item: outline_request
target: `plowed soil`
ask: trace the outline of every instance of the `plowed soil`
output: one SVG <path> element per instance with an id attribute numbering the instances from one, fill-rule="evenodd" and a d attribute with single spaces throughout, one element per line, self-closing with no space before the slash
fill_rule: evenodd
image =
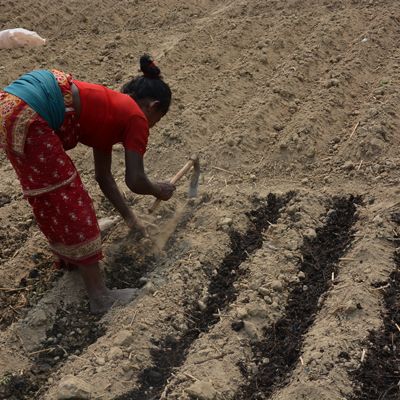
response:
<path id="1" fill-rule="evenodd" d="M 200 156 L 201 173 L 197 198 L 187 199 L 190 172 L 178 184 L 172 200 L 161 204 L 153 215 L 147 211 L 154 198 L 132 194 L 125 184 L 124 150 L 120 144 L 114 146 L 112 170 L 121 191 L 139 217 L 158 226 L 146 241 L 117 220 L 103 238 L 102 274 L 109 288 L 141 287 L 139 296 L 127 306 L 116 305 L 104 315 L 90 315 L 87 296 L 78 272 L 56 272 L 46 240 L 39 230 L 28 202 L 23 197 L 17 177 L 2 150 L 0 161 L 0 398 L 52 400 L 65 397 L 65 377 L 88 398 L 105 400 L 120 399 L 267 399 L 282 400 L 397 399 L 400 395 L 399 331 L 399 246 L 400 142 L 400 9 L 396 0 L 280 1 L 240 0 L 154 1 L 128 0 L 0 1 L 0 29 L 23 28 L 38 32 L 47 42 L 40 47 L 16 47 L 0 50 L 0 89 L 27 72 L 38 69 L 62 69 L 76 79 L 101 84 L 116 90 L 138 73 L 140 55 L 152 54 L 174 96 L 170 112 L 151 130 L 144 168 L 153 182 L 172 178 L 195 152 Z M 82 144 L 69 152 L 94 203 L 99 220 L 117 215 L 95 182 L 92 151 Z"/>

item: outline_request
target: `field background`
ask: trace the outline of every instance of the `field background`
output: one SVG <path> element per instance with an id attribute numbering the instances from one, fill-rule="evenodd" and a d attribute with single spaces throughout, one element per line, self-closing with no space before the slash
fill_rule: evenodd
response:
<path id="1" fill-rule="evenodd" d="M 102 267 L 108 283 L 116 288 L 136 282 L 143 287 L 138 298 L 125 307 L 115 307 L 105 315 L 91 320 L 84 289 L 77 273 L 55 273 L 46 241 L 38 229 L 28 202 L 22 197 L 20 185 L 4 153 L 0 153 L 0 283 L 1 289 L 0 391 L 6 399 L 56 399 L 65 388 L 65 376 L 96 399 L 113 399 L 144 387 L 148 391 L 125 398 L 210 399 L 238 399 L 268 361 L 253 352 L 254 343 L 263 339 L 263 331 L 286 313 L 292 285 L 306 278 L 301 271 L 302 249 L 332 219 L 335 199 L 363 198 L 356 207 L 351 244 L 335 262 L 336 280 L 319 302 L 314 322 L 301 338 L 298 356 L 282 380 L 271 384 L 275 400 L 352 398 L 361 385 L 351 377 L 371 355 L 367 338 L 370 330 L 382 331 L 385 312 L 384 290 L 374 290 L 386 284 L 395 268 L 394 251 L 397 225 L 392 219 L 399 203 L 400 165 L 399 152 L 400 12 L 398 1 L 358 0 L 318 1 L 203 0 L 193 1 L 123 1 L 101 0 L 73 1 L 0 1 L 0 29 L 21 27 L 35 31 L 47 41 L 42 47 L 16 47 L 0 51 L 0 85 L 1 89 L 23 74 L 36 69 L 62 69 L 75 79 L 101 84 L 115 90 L 139 73 L 139 57 L 146 53 L 152 55 L 174 95 L 170 111 L 151 132 L 144 167 L 151 180 L 159 181 L 172 177 L 194 152 L 200 156 L 201 174 L 197 199 L 186 199 L 189 174 L 179 182 L 175 196 L 150 215 L 146 211 L 154 199 L 131 193 L 124 183 L 124 153 L 120 144 L 113 148 L 113 171 L 121 190 L 140 217 L 159 226 L 148 241 L 142 241 L 119 222 L 113 225 L 104 239 L 105 258 Z M 245 237 L 253 222 L 247 213 L 266 204 L 269 194 L 282 199 L 291 191 L 293 198 L 280 208 L 276 222 L 263 228 L 265 244 L 247 255 L 237 270 L 244 272 L 234 284 L 237 297 L 217 313 L 222 315 L 188 344 L 174 369 L 151 371 L 157 363 L 153 352 L 163 343 L 179 343 L 207 305 L 211 281 L 219 275 L 219 266 L 236 245 L 231 239 L 233 231 Z M 94 203 L 99 220 L 116 214 L 95 183 L 92 150 L 82 145 L 69 152 Z M 261 390 L 251 398 L 268 398 Z M 393 323 L 392 347 L 398 337 Z M 399 390 L 394 383 L 387 397 Z M 245 322 L 232 330 L 232 322 Z M 10 386 L 18 378 L 24 384 Z"/>

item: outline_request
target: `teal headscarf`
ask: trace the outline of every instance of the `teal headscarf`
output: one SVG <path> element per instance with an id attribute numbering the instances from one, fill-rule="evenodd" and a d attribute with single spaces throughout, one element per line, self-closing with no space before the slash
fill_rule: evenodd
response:
<path id="1" fill-rule="evenodd" d="M 22 76 L 4 89 L 4 91 L 14 95 L 25 101 L 31 107 L 47 122 L 52 129 L 56 131 L 62 124 L 65 116 L 65 105 L 62 94 L 56 79 L 52 72 L 45 70 L 38 70 Z"/>

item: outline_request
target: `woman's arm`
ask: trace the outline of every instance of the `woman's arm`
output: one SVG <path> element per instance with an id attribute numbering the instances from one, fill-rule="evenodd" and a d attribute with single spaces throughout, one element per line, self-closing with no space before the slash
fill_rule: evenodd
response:
<path id="1" fill-rule="evenodd" d="M 143 222 L 135 215 L 130 207 L 125 200 L 120 191 L 111 172 L 111 155 L 103 154 L 93 149 L 95 166 L 95 178 L 104 194 L 122 216 L 125 222 L 130 229 L 136 228 L 144 237 L 148 237 L 149 235 L 146 229 L 148 225 Z"/>
<path id="2" fill-rule="evenodd" d="M 124 219 L 130 229 L 135 228 L 139 230 L 145 238 L 149 236 L 146 229 L 146 224 L 141 221 L 134 213 L 123 197 L 119 189 L 111 172 L 111 166 L 112 156 L 101 153 L 93 149 L 95 168 L 95 178 L 104 194 L 107 198 L 114 206 Z M 163 200 L 167 200 L 172 196 L 175 186 L 167 182 L 161 184 L 157 184 L 150 182 L 144 172 L 143 161 L 143 157 L 138 153 L 129 150 L 125 150 L 131 154 L 126 155 L 126 181 L 127 185 L 134 193 L 141 194 L 151 194 Z"/>
<path id="3" fill-rule="evenodd" d="M 133 213 L 130 207 L 126 202 L 119 189 L 111 172 L 111 163 L 112 157 L 111 155 L 103 154 L 93 149 L 95 169 L 95 178 L 99 185 L 102 191 L 107 198 L 114 206 L 124 219 Z"/>
<path id="4" fill-rule="evenodd" d="M 155 183 L 151 182 L 147 177 L 144 171 L 143 160 L 143 156 L 136 152 L 129 150 L 125 150 L 126 176 L 126 183 L 131 191 L 137 194 L 152 195 L 162 200 L 169 200 L 172 196 L 175 186 L 169 182 Z"/>

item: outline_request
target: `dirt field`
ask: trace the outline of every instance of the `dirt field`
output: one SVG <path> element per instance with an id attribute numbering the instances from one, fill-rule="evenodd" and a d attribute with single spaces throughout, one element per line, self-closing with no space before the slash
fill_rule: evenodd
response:
<path id="1" fill-rule="evenodd" d="M 106 315 L 92 316 L 88 309 L 88 300 L 79 274 L 55 271 L 45 238 L 39 230 L 15 174 L 4 153 L 0 151 L 0 399 L 8 399 L 270 399 L 278 400 L 399 399 L 400 373 L 399 259 L 397 255 L 400 181 L 400 94 L 400 7 L 396 0 L 279 1 L 243 0 L 146 1 L 136 0 L 0 1 L 0 29 L 21 27 L 35 31 L 48 41 L 43 46 L 0 49 L 0 89 L 30 70 L 59 68 L 76 78 L 120 90 L 123 83 L 138 73 L 140 55 L 151 54 L 173 92 L 172 110 L 152 129 L 145 160 L 146 173 L 155 182 L 173 177 L 193 153 L 198 153 L 202 170 L 197 198 L 187 199 L 190 173 L 179 182 L 173 199 L 160 205 L 153 215 L 146 212 L 154 198 L 132 194 L 124 183 L 124 152 L 121 144 L 113 147 L 113 172 L 125 197 L 142 218 L 159 226 L 149 240 L 143 240 L 117 220 L 104 236 L 103 274 L 109 288 L 140 287 L 140 296 L 124 308 L 116 304 Z M 94 203 L 99 220 L 117 215 L 95 182 L 92 150 L 82 145 L 69 152 Z"/>

